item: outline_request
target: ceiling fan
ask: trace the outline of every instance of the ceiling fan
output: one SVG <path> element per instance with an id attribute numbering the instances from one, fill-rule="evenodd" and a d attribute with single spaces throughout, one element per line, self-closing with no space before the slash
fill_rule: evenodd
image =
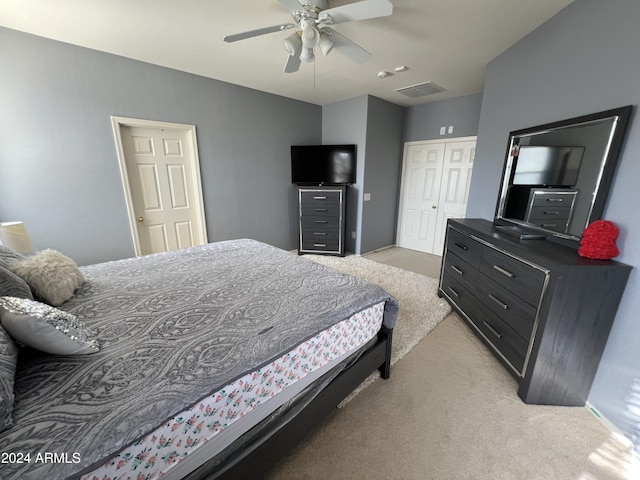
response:
<path id="1" fill-rule="evenodd" d="M 224 37 L 224 42 L 233 42 L 262 35 L 292 29 L 297 30 L 284 40 L 284 47 L 289 54 L 284 72 L 289 73 L 297 72 L 302 62 L 311 62 L 315 59 L 314 50 L 317 46 L 325 57 L 334 48 L 342 53 L 357 63 L 364 63 L 371 57 L 370 53 L 335 30 L 330 26 L 348 22 L 388 16 L 392 14 L 393 6 L 389 0 L 363 0 L 353 3 L 329 9 L 328 0 L 279 0 L 280 4 L 292 13 L 294 23 L 290 23 L 261 28 L 231 35 Z"/>

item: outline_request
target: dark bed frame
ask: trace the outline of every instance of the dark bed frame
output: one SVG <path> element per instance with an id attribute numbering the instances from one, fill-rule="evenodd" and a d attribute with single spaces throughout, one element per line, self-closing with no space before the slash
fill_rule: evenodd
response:
<path id="1" fill-rule="evenodd" d="M 221 465 L 212 460 L 212 464 L 206 463 L 187 476 L 186 480 L 243 480 L 251 478 L 263 478 L 268 470 L 302 440 L 304 436 L 324 420 L 337 406 L 346 397 L 373 372 L 379 370 L 382 378 L 387 379 L 390 375 L 390 365 L 393 330 L 383 326 L 374 345 L 360 356 L 357 361 L 343 371 L 334 379 L 305 407 L 291 420 L 272 433 L 255 448 L 241 458 Z"/>

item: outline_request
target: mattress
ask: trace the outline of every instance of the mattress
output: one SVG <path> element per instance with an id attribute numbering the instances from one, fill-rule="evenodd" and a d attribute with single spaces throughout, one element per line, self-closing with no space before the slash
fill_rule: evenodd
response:
<path id="1" fill-rule="evenodd" d="M 82 476 L 82 480 L 137 480 L 141 474 L 145 480 L 161 478 L 165 480 L 180 479 L 227 448 L 244 433 L 248 431 L 352 354 L 375 338 L 382 324 L 384 304 L 380 303 L 353 315 L 301 344 L 291 351 L 260 369 L 249 373 L 199 402 L 191 408 L 180 413 L 154 431 L 134 443 L 91 473 Z"/>
<path id="2" fill-rule="evenodd" d="M 2 465 L 3 479 L 73 478 L 89 473 L 175 417 L 176 413 L 199 407 L 202 400 L 244 376 L 265 367 L 313 337 L 357 313 L 379 304 L 384 304 L 384 324 L 392 329 L 397 313 L 397 302 L 379 287 L 260 242 L 249 240 L 236 240 L 81 268 L 88 282 L 63 307 L 97 331 L 101 346 L 100 353 L 66 358 L 26 350 L 20 357 L 15 383 L 14 426 L 0 434 L 0 452 L 29 452 L 34 459 L 37 454 L 50 453 L 52 461 Z"/>

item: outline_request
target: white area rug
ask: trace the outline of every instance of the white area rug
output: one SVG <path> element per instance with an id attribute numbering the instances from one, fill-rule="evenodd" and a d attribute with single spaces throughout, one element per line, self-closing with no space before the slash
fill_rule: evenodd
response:
<path id="1" fill-rule="evenodd" d="M 358 256 L 339 257 L 315 255 L 305 255 L 306 258 L 331 267 L 342 272 L 364 279 L 380 286 L 397 299 L 399 304 L 399 313 L 397 323 L 393 333 L 393 338 L 391 366 L 403 357 L 441 321 L 450 313 L 451 308 L 447 302 L 437 296 L 438 281 L 429 277 L 383 264 Z M 378 372 L 374 372 L 353 392 L 344 400 L 340 406 L 344 405 L 359 393 L 364 388 L 381 377 Z"/>

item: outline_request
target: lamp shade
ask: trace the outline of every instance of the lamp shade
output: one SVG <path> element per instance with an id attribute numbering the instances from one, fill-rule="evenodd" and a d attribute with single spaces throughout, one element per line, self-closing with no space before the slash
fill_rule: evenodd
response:
<path id="1" fill-rule="evenodd" d="M 293 33 L 283 41 L 284 46 L 287 51 L 291 56 L 295 55 L 297 51 L 301 48 L 302 44 L 301 40 L 297 33 Z"/>
<path id="2" fill-rule="evenodd" d="M 20 253 L 27 253 L 33 251 L 33 247 L 23 222 L 2 222 L 0 225 L 0 244 L 10 248 Z"/>

